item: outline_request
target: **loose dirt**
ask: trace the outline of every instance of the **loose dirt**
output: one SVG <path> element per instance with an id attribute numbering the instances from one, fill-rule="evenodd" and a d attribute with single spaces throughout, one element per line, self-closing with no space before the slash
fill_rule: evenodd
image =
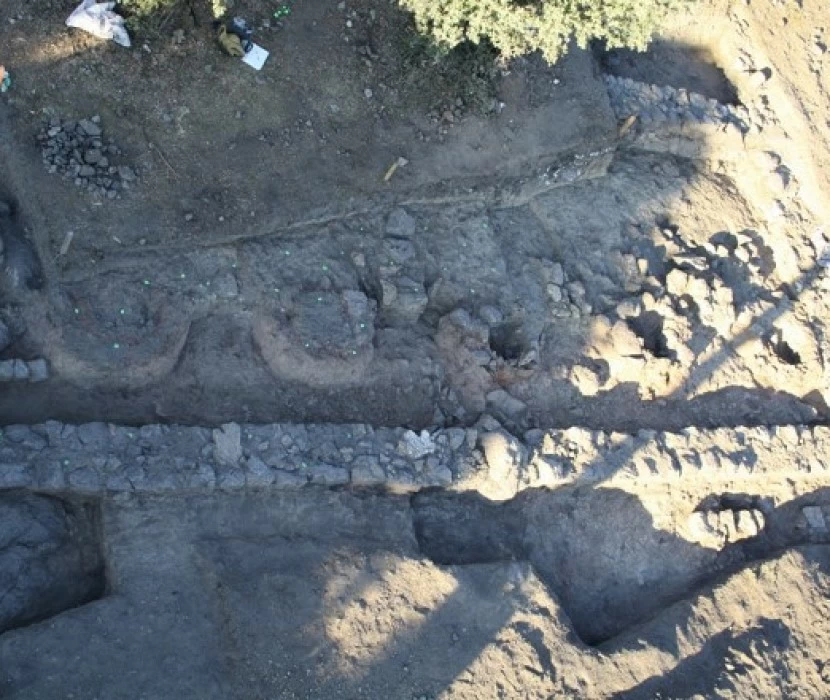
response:
<path id="1" fill-rule="evenodd" d="M 203 5 L 185 1 L 145 26 L 129 51 L 63 27 L 73 2 L 8 0 L 0 10 L 0 59 L 14 79 L 0 99 L 0 425 L 0 691 L 7 697 L 397 697 L 826 697 L 829 500 L 824 459 L 808 436 L 828 421 L 828 276 L 830 161 L 830 18 L 820 2 L 735 4 L 708 0 L 667 27 L 646 54 L 575 49 L 555 68 L 529 57 L 504 66 L 485 47 L 438 58 L 412 33 L 409 19 L 386 2 L 296 3 L 279 22 L 265 0 L 236 3 L 271 56 L 261 73 L 219 53 Z M 459 453 L 486 476 L 466 481 Z M 341 445 L 343 425 L 359 424 Z"/>

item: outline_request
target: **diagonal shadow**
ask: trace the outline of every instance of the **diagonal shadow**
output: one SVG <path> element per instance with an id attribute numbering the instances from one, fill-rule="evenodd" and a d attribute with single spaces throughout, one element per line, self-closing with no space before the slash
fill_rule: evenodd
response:
<path id="1" fill-rule="evenodd" d="M 733 682 L 726 676 L 727 672 L 741 674 L 747 670 L 738 659 L 743 658 L 753 659 L 758 657 L 757 652 L 759 645 L 778 651 L 784 651 L 789 647 L 791 639 L 790 630 L 779 620 L 763 619 L 759 625 L 736 635 L 729 629 L 722 631 L 710 639 L 699 652 L 686 658 L 669 672 L 661 676 L 653 676 L 634 687 L 610 696 L 613 700 L 648 700 L 665 697 L 677 699 L 696 697 L 715 697 L 717 693 L 730 690 L 735 691 Z"/>
<path id="2" fill-rule="evenodd" d="M 682 599 L 710 580 L 704 576 L 721 557 L 658 529 L 635 496 L 612 493 L 604 502 L 599 491 L 534 493 L 500 504 L 437 493 L 419 496 L 412 511 L 405 499 L 310 490 L 268 498 L 227 496 L 191 499 L 155 499 L 116 508 L 115 521 L 105 525 L 111 579 L 104 599 L 36 625 L 0 636 L 0 663 L 8 673 L 0 682 L 10 697 L 82 697 L 94 688 L 113 697 L 132 697 L 137 687 L 148 697 L 277 698 L 434 697 L 466 687 L 465 671 L 476 665 L 474 680 L 489 683 L 486 650 L 505 657 L 500 673 L 514 674 L 539 688 L 557 688 L 569 673 L 557 666 L 556 647 L 546 645 L 546 625 L 515 617 L 516 612 L 544 617 L 579 655 L 625 652 L 631 635 L 592 651 L 569 633 L 568 612 L 576 628 L 628 608 L 647 614 L 642 600 L 654 601 L 670 567 L 686 562 L 686 582 L 672 589 Z M 803 532 L 787 528 L 798 505 L 828 502 L 826 489 L 775 510 L 768 519 L 770 534 L 725 552 L 729 564 L 717 570 L 723 578 L 750 562 L 806 540 Z M 359 574 L 344 597 L 360 613 L 333 637 L 330 625 L 341 611 L 326 600 L 326 586 L 345 570 Z M 677 656 L 684 605 L 667 618 L 677 624 L 650 626 L 645 642 Z M 656 569 L 636 598 L 620 576 L 649 559 L 658 564 L 662 557 L 667 568 Z M 366 568 L 404 582 L 372 594 L 371 582 L 359 575 Z M 728 637 L 722 636 L 686 669 L 710 668 Z M 531 587 L 534 572 L 554 593 L 553 603 L 542 602 Z M 441 581 L 421 565 L 423 557 L 441 560 Z M 517 542 L 514 535 L 532 518 L 537 529 Z M 574 515 L 578 497 L 595 503 L 581 514 Z M 681 684 L 685 676 L 682 670 L 665 682 Z M 396 571 L 403 561 L 412 562 L 409 573 Z M 582 608 L 574 590 L 587 589 Z M 561 574 L 558 580 L 550 578 L 544 564 Z M 415 519 L 417 542 L 413 542 L 411 517 Z M 609 603 L 608 591 L 622 593 Z M 656 678 L 642 693 L 658 686 Z"/>

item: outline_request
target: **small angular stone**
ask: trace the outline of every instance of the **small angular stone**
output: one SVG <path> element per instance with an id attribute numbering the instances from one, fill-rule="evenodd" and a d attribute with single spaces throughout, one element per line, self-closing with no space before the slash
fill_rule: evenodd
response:
<path id="1" fill-rule="evenodd" d="M 504 390 L 497 390 L 487 394 L 487 411 L 500 419 L 518 426 L 524 424 L 528 415 L 528 406 L 523 402 L 517 399 Z"/>
<path id="2" fill-rule="evenodd" d="M 49 369 L 48 364 L 45 359 L 40 358 L 29 362 L 28 364 L 29 376 L 29 381 L 33 383 L 37 383 L 45 381 L 49 378 Z"/>
<path id="3" fill-rule="evenodd" d="M 419 434 L 411 430 L 407 430 L 403 435 L 397 447 L 398 453 L 410 459 L 416 460 L 426 456 L 435 452 L 436 446 L 428 431 L 424 430 Z"/>
<path id="4" fill-rule="evenodd" d="M 14 360 L 5 360 L 0 362 L 0 382 L 8 382 L 14 380 Z"/>
<path id="5" fill-rule="evenodd" d="M 245 488 L 245 474 L 241 469 L 234 467 L 225 467 L 217 470 L 217 476 L 216 483 L 218 488 L 225 490 L 235 490 Z"/>
<path id="6" fill-rule="evenodd" d="M 282 470 L 275 470 L 274 475 L 274 483 L 275 487 L 284 489 L 299 488 L 306 485 L 308 483 L 308 479 L 306 476 L 293 472 Z"/>
<path id="7" fill-rule="evenodd" d="M 227 466 L 234 466 L 238 464 L 242 457 L 241 436 L 240 426 L 235 423 L 229 423 L 224 425 L 219 429 L 213 430 L 214 452 L 214 456 L 219 464 Z"/>
<path id="8" fill-rule="evenodd" d="M 73 471 L 68 476 L 69 484 L 72 490 L 84 493 L 98 493 L 101 489 L 101 481 L 100 477 L 96 471 L 89 467 L 83 467 Z"/>
<path id="9" fill-rule="evenodd" d="M 386 232 L 391 236 L 407 238 L 413 235 L 416 230 L 416 220 L 402 208 L 397 208 L 390 213 L 387 221 Z"/>
<path id="10" fill-rule="evenodd" d="M 0 464 L 0 489 L 24 488 L 31 485 L 32 477 L 26 465 L 22 464 Z"/>
<path id="11" fill-rule="evenodd" d="M 137 178 L 135 171 L 131 168 L 127 166 L 118 166 L 118 173 L 122 180 L 126 182 L 134 182 Z"/>
<path id="12" fill-rule="evenodd" d="M 78 126 L 77 133 L 91 137 L 99 137 L 102 133 L 102 128 L 91 120 L 85 120 L 87 119 L 79 121 Z"/>
<path id="13" fill-rule="evenodd" d="M 383 468 L 376 458 L 369 456 L 361 456 L 355 460 L 354 466 L 352 467 L 351 478 L 352 483 L 357 486 L 373 486 L 383 484 L 387 478 Z"/>
<path id="14" fill-rule="evenodd" d="M 349 480 L 349 474 L 347 470 L 343 468 L 324 464 L 314 466 L 308 471 L 311 483 L 330 486 L 346 484 Z"/>
<path id="15" fill-rule="evenodd" d="M 247 461 L 247 484 L 253 488 L 261 487 L 259 488 L 270 486 L 274 480 L 274 474 L 270 468 L 256 456 L 250 456 Z"/>
<path id="16" fill-rule="evenodd" d="M 26 363 L 22 360 L 18 359 L 13 359 L 13 369 L 14 379 L 20 381 L 28 379 L 29 375 L 29 369 Z"/>
<path id="17" fill-rule="evenodd" d="M 827 532 L 827 527 L 822 509 L 818 506 L 806 506 L 802 508 L 802 513 L 810 529 L 817 532 Z"/>

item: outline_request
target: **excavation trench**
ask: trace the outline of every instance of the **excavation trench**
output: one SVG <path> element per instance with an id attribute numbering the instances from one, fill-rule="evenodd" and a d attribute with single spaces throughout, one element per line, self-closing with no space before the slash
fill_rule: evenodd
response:
<path id="1" fill-rule="evenodd" d="M 412 499 L 414 525 L 420 551 L 438 564 L 449 566 L 521 561 L 528 562 L 562 604 L 580 638 L 589 645 L 600 646 L 633 626 L 643 622 L 706 584 L 724 579 L 752 563 L 778 555 L 787 548 L 830 540 L 826 532 L 812 535 L 797 527 L 799 506 L 826 497 L 826 490 L 792 502 L 778 509 L 765 508 L 765 527 L 756 535 L 714 551 L 660 530 L 638 496 L 614 489 L 563 489 L 556 492 L 528 492 L 508 503 L 495 504 L 480 497 L 432 493 L 419 494 Z M 726 495 L 725 502 L 747 501 Z"/>
<path id="2" fill-rule="evenodd" d="M 600 645 L 708 584 L 790 547 L 828 541 L 828 535 L 808 535 L 794 526 L 801 503 L 827 501 L 827 493 L 815 493 L 776 509 L 767 509 L 765 525 L 759 535 L 714 551 L 660 530 L 638 496 L 614 489 L 561 489 L 555 492 L 533 491 L 501 504 L 479 496 L 427 491 L 408 498 L 353 490 L 342 491 L 311 488 L 300 492 L 260 495 L 170 496 L 127 503 L 53 498 L 19 492 L 6 492 L 0 501 L 5 536 L 0 551 L 6 572 L 21 568 L 0 604 L 0 631 L 18 628 L 103 597 L 105 590 L 129 599 L 131 567 L 156 551 L 154 523 L 168 523 L 171 553 L 178 547 L 200 552 L 200 557 L 234 556 L 255 549 L 263 562 L 273 560 L 272 575 L 288 564 L 286 545 L 290 542 L 296 567 L 312 569 L 338 551 L 382 552 L 414 560 L 425 558 L 459 576 L 468 568 L 525 566 L 546 585 L 585 644 Z M 115 580 L 105 582 L 104 571 L 115 571 Z M 734 505 L 735 495 L 721 500 Z"/>
<path id="3" fill-rule="evenodd" d="M 66 610 L 85 604 L 102 597 L 106 589 L 100 506 L 96 500 L 81 497 L 57 498 L 18 491 L 1 491 L 0 496 L 0 606 L 0 633 L 44 620 Z"/>
<path id="4" fill-rule="evenodd" d="M 0 425 L 31 425 L 53 420 L 75 424 L 101 421 L 134 426 L 159 424 L 215 427 L 229 422 L 252 423 L 363 424 L 379 427 L 403 426 L 415 430 L 473 426 L 483 414 L 464 411 L 462 418 L 446 414 L 459 406 L 441 398 L 441 384 L 397 388 L 357 387 L 343 391 L 259 383 L 240 388 L 238 377 L 227 382 L 199 386 L 159 387 L 137 390 L 94 388 L 85 389 L 58 381 L 39 386 L 8 387 L 0 397 Z M 683 398 L 643 402 L 626 390 L 610 392 L 607 396 L 587 397 L 572 405 L 552 405 L 546 400 L 516 421 L 496 407 L 482 413 L 496 416 L 510 431 L 520 434 L 529 429 L 581 427 L 596 430 L 635 433 L 639 430 L 678 431 L 688 428 L 746 427 L 827 424 L 826 415 L 809 402 L 786 393 L 763 389 L 750 390 L 735 387 L 690 400 Z M 615 413 L 620 403 L 628 400 L 630 411 L 626 414 Z"/>
<path id="5" fill-rule="evenodd" d="M 101 53 L 77 37 L 46 37 L 53 58 L 33 63 L 25 35 L 35 21 L 19 1 L 14 21 L 2 24 L 15 81 L 0 137 L 0 691 L 22 696 L 274 697 L 603 696 L 690 695 L 776 695 L 760 678 L 819 697 L 828 679 L 820 639 L 830 535 L 825 319 L 829 316 L 821 266 L 827 248 L 807 203 L 820 201 L 800 131 L 821 151 L 821 129 L 799 129 L 804 105 L 818 105 L 813 87 L 827 41 L 810 30 L 776 47 L 765 28 L 782 25 L 762 2 L 713 20 L 708 6 L 645 51 L 571 51 L 553 68 L 529 58 L 475 72 L 485 94 L 461 96 L 435 61 L 400 66 L 389 8 L 301 3 L 279 22 L 257 29 L 275 67 L 311 46 L 293 71 L 265 75 L 236 110 L 241 82 L 229 67 L 213 65 L 210 23 L 194 22 L 138 52 Z M 128 174 L 129 188 L 68 177 L 72 142 L 78 172 Z M 148 80 L 124 82 L 136 59 L 149 69 Z M 95 98 L 118 93 L 118 107 Z"/>
<path id="6" fill-rule="evenodd" d="M 718 101 L 722 104 L 731 105 L 740 104 L 737 90 L 715 58 L 710 48 L 681 42 L 656 39 L 644 53 L 623 49 L 604 51 L 598 48 L 595 53 L 604 71 L 613 75 L 643 83 L 684 89 Z"/>
<path id="7" fill-rule="evenodd" d="M 821 358 L 814 329 L 789 322 L 785 332 L 776 328 L 792 305 L 807 304 L 819 277 L 814 270 L 798 278 L 799 293 L 782 300 L 780 290 L 794 288 L 771 275 L 771 244 L 786 249 L 791 243 L 753 229 L 752 197 L 744 194 L 737 174 L 710 173 L 703 162 L 669 153 L 618 148 L 597 139 L 592 149 L 521 178 L 446 200 L 432 195 L 201 246 L 140 249 L 115 253 L 93 266 L 48 271 L 43 289 L 16 289 L 0 318 L 9 332 L 0 355 L 0 424 L 31 424 L 51 419 L 77 423 L 100 420 L 135 425 L 158 423 L 214 426 L 229 422 L 360 423 L 414 428 L 469 426 L 488 413 L 517 434 L 531 428 L 579 426 L 628 432 L 699 427 L 809 424 L 823 421 Z M 742 351 L 751 339 L 731 331 L 751 300 L 759 300 L 752 321 L 765 345 L 754 354 Z M 22 222 L 14 221 L 3 235 L 25 240 Z M 740 233 L 723 233 L 724 219 L 740 222 Z M 27 361 L 20 378 L 15 360 Z"/>

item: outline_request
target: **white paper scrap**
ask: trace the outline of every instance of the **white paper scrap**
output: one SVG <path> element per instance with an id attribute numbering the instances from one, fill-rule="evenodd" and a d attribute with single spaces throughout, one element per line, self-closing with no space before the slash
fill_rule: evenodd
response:
<path id="1" fill-rule="evenodd" d="M 256 70 L 261 70 L 269 56 L 269 52 L 265 49 L 257 44 L 253 44 L 251 50 L 244 55 L 242 61 Z"/>

